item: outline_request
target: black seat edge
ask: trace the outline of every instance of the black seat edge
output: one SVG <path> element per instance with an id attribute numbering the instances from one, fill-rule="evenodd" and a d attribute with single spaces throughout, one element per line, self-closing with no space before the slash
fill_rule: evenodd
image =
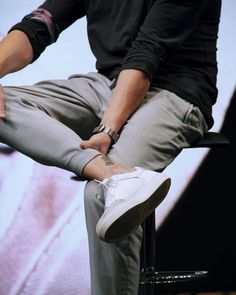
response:
<path id="1" fill-rule="evenodd" d="M 229 140 L 223 133 L 219 132 L 208 131 L 198 140 L 192 143 L 189 148 L 197 148 L 206 147 L 210 148 L 215 147 L 224 147 L 229 146 L 230 142 Z"/>

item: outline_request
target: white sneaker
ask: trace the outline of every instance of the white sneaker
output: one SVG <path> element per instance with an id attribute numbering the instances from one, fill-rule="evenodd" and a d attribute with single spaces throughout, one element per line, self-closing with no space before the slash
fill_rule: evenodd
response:
<path id="1" fill-rule="evenodd" d="M 136 167 L 136 171 L 129 173 L 114 175 L 108 179 L 104 179 L 101 183 L 101 194 L 104 198 L 105 204 L 104 212 L 97 224 L 96 228 L 96 232 L 99 238 L 107 242 L 115 242 L 122 239 L 135 231 L 138 227 L 155 209 L 163 200 L 167 194 L 170 186 L 171 181 L 170 178 L 161 173 L 156 172 Z"/>

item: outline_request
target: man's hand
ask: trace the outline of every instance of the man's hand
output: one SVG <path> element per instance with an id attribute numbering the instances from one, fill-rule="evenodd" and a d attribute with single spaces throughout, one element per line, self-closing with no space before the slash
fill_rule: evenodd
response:
<path id="1" fill-rule="evenodd" d="M 5 97 L 4 93 L 3 88 L 0 83 L 0 119 L 2 119 L 6 118 L 5 109 Z"/>
<path id="2" fill-rule="evenodd" d="M 112 143 L 112 140 L 108 134 L 102 132 L 91 136 L 89 140 L 85 141 L 81 141 L 83 142 L 79 146 L 83 149 L 90 148 L 95 149 L 101 152 L 102 154 L 107 155 L 108 152 Z"/>

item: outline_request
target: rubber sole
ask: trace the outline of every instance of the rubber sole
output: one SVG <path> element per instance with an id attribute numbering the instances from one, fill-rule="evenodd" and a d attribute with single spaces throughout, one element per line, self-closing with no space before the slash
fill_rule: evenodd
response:
<path id="1" fill-rule="evenodd" d="M 99 238 L 109 243 L 113 243 L 118 241 L 124 238 L 135 231 L 143 222 L 155 209 L 165 198 L 169 190 L 171 182 L 170 178 L 165 178 L 160 181 L 160 174 L 152 179 L 138 195 L 123 203 L 112 211 L 113 213 L 101 218 L 98 223 L 96 229 Z"/>

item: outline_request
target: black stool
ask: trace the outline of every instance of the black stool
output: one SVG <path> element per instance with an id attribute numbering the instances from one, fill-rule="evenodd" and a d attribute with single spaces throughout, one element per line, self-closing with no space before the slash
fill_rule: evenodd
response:
<path id="1" fill-rule="evenodd" d="M 155 210 L 145 221 L 142 226 L 143 226 L 143 242 L 141 252 L 141 265 L 140 282 L 140 286 L 139 295 L 154 295 L 155 289 L 155 285 L 160 284 L 170 284 L 183 282 L 187 282 L 198 279 L 203 278 L 207 276 L 208 272 L 207 270 L 185 271 L 158 271 L 155 264 L 157 251 L 156 240 L 155 213 Z M 209 131 L 199 140 L 193 143 L 189 148 L 209 148 L 224 147 L 229 146 L 229 141 L 222 133 L 218 132 L 211 132 Z"/>

